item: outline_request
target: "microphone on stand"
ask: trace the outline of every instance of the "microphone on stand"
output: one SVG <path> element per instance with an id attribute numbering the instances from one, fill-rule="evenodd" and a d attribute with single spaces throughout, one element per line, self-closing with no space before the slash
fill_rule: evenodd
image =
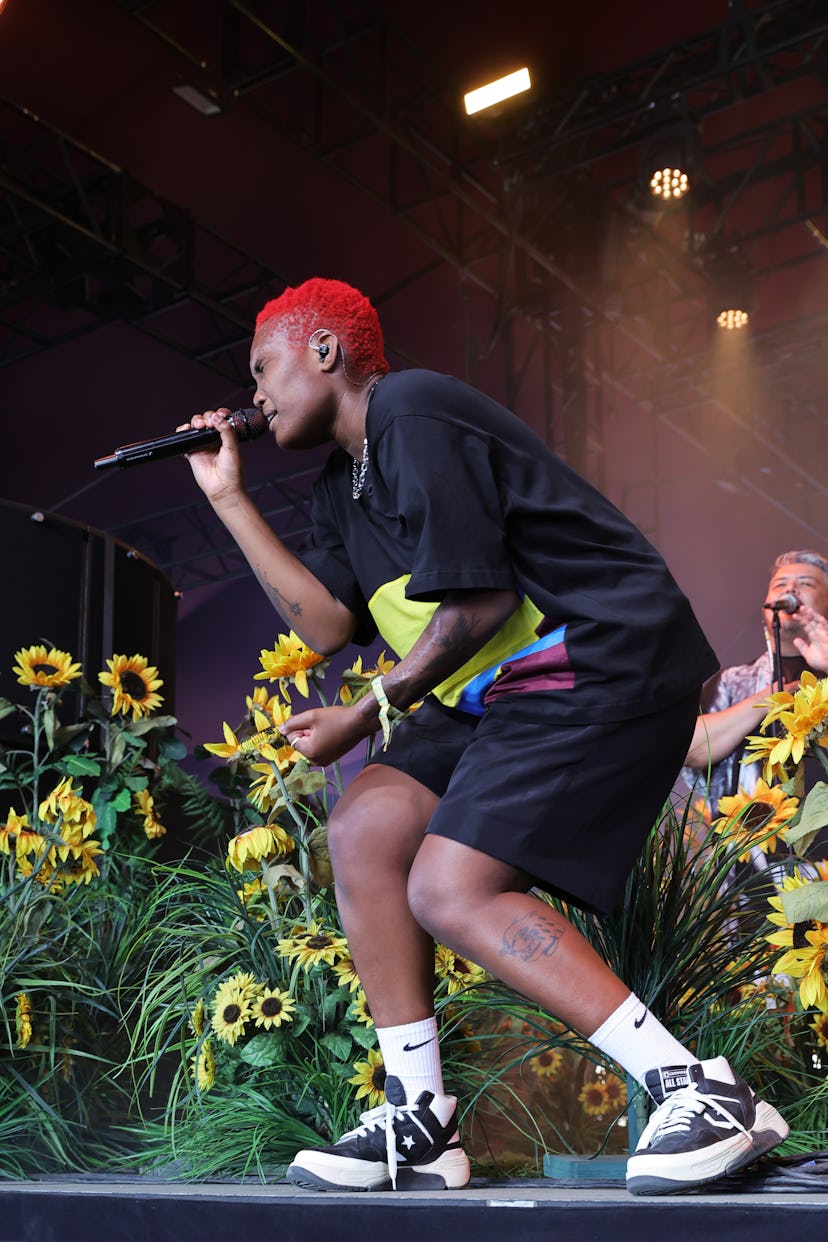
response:
<path id="1" fill-rule="evenodd" d="M 168 436 L 134 443 L 119 447 L 112 454 L 94 460 L 94 469 L 103 469 L 117 466 L 121 468 L 146 462 L 184 454 L 201 448 L 220 443 L 220 434 L 214 427 L 186 429 Z M 236 411 L 228 415 L 227 420 L 233 427 L 239 440 L 243 442 L 258 438 L 267 432 L 269 425 L 268 420 L 261 410 L 254 407 Z"/>
<path id="2" fill-rule="evenodd" d="M 792 593 L 787 593 L 774 600 L 765 602 L 763 608 L 777 614 L 782 611 L 792 615 L 798 611 L 800 607 L 800 602 L 797 596 Z"/>

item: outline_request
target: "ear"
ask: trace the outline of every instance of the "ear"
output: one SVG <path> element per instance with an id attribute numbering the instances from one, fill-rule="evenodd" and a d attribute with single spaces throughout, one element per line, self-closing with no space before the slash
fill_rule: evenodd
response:
<path id="1" fill-rule="evenodd" d="M 309 347 L 317 353 L 320 368 L 329 373 L 335 368 L 340 351 L 337 335 L 325 329 L 318 329 L 311 337 L 309 341 Z"/>

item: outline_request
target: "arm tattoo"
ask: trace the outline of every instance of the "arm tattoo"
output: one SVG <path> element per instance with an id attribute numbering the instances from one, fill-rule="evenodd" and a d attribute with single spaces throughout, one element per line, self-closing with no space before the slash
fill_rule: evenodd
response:
<path id="1" fill-rule="evenodd" d="M 502 943 L 502 953 L 506 956 L 516 957 L 525 962 L 532 962 L 554 955 L 563 936 L 566 925 L 557 923 L 553 918 L 542 913 L 533 913 L 514 920 L 505 930 Z"/>
<path id="2" fill-rule="evenodd" d="M 285 619 L 301 616 L 303 611 L 300 601 L 289 600 L 272 584 L 268 581 L 263 572 L 257 565 L 252 565 L 253 572 L 271 604 Z"/>

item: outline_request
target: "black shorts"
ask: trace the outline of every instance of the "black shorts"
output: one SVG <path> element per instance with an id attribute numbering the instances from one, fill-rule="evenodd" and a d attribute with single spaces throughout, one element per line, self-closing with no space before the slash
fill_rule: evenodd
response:
<path id="1" fill-rule="evenodd" d="M 460 842 L 524 871 L 536 885 L 585 909 L 609 913 L 617 902 L 630 871 L 675 782 L 688 749 L 698 711 L 699 692 L 659 712 L 624 721 L 566 725 L 548 720 L 543 695 L 524 694 L 497 699 L 480 718 L 447 709 L 431 698 L 396 728 L 386 751 L 379 750 L 370 760 L 406 772 L 441 798 L 426 831 Z"/>

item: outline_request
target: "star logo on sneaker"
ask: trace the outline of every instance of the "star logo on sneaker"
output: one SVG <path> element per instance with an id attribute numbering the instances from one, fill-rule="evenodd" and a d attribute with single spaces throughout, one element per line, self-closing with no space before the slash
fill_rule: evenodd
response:
<path id="1" fill-rule="evenodd" d="M 410 1135 L 405 1135 L 401 1141 L 401 1145 L 410 1150 L 414 1145 L 414 1138 Z"/>
<path id="2" fill-rule="evenodd" d="M 406 1043 L 403 1047 L 403 1052 L 412 1052 L 430 1044 L 435 1039 L 434 1035 L 421 1043 L 411 1044 Z"/>

